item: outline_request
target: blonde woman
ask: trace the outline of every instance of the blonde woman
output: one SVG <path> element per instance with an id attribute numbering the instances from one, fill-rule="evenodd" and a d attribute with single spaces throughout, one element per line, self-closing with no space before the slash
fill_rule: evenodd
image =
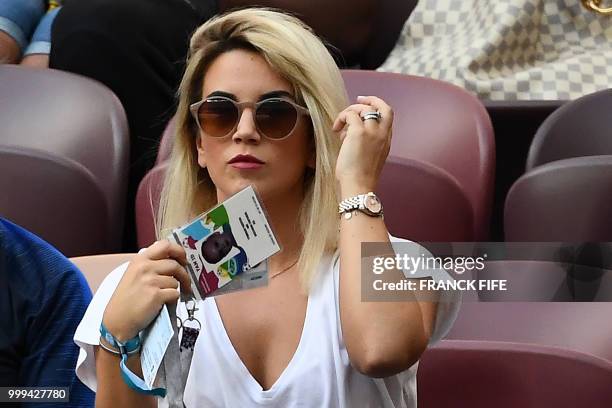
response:
<path id="1" fill-rule="evenodd" d="M 363 241 L 391 242 L 375 195 L 368 196 L 371 205 L 358 214 L 347 200 L 373 191 L 389 150 L 393 112 L 379 97 L 360 97 L 356 103 L 349 105 L 338 68 L 320 40 L 296 18 L 268 9 L 244 9 L 211 19 L 193 34 L 186 72 L 180 86 L 176 137 L 160 206 L 158 237 L 163 238 L 170 230 L 252 184 L 262 198 L 282 251 L 269 260 L 269 286 L 203 300 L 196 315 L 204 326 L 196 342 L 183 399 L 186 407 L 341 407 L 416 406 L 416 362 L 429 343 L 445 334 L 453 320 L 456 303 L 410 301 L 400 302 L 361 302 L 360 246 Z M 100 349 L 100 322 L 121 343 L 133 338 L 153 320 L 164 303 L 178 301 L 177 287 L 189 288 L 183 249 L 162 239 L 139 253 L 130 264 L 117 268 L 100 288 L 74 338 L 82 348 L 77 373 L 86 384 L 97 389 L 96 406 L 155 406 L 155 399 L 129 389 L 120 376 L 119 359 L 104 339 Z M 136 351 L 127 364 L 137 374 L 140 366 Z M 348 216 L 338 217 L 339 201 Z"/>

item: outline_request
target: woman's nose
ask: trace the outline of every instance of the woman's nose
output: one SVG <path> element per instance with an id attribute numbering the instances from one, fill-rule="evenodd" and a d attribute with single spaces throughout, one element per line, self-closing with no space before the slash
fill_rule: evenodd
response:
<path id="1" fill-rule="evenodd" d="M 252 108 L 245 108 L 242 113 L 235 131 L 233 137 L 234 140 L 236 141 L 240 140 L 244 142 L 259 142 L 261 137 L 258 132 L 255 122 L 255 117 L 254 112 Z"/>

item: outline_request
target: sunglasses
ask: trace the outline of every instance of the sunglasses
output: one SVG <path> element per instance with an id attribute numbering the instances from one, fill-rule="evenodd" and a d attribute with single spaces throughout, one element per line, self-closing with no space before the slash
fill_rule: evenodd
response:
<path id="1" fill-rule="evenodd" d="M 252 108 L 256 129 L 262 135 L 270 139 L 280 140 L 289 136 L 297 125 L 299 117 L 303 115 L 309 115 L 309 111 L 304 107 L 286 99 L 280 98 L 271 98 L 256 102 L 237 102 L 228 98 L 219 96 L 205 99 L 190 105 L 190 111 L 200 129 L 207 135 L 211 137 L 220 138 L 227 136 L 235 132 L 243 112 L 245 108 Z"/>

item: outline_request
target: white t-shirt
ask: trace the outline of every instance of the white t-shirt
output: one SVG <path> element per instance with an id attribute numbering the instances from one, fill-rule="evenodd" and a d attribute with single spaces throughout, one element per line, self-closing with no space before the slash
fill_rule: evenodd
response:
<path id="1" fill-rule="evenodd" d="M 322 260 L 319 278 L 309 295 L 302 334 L 296 351 L 288 365 L 270 389 L 264 390 L 252 376 L 235 351 L 225 330 L 214 298 L 208 298 L 201 302 L 195 315 L 203 326 L 195 345 L 192 362 L 184 394 L 184 402 L 186 407 L 309 407 L 416 407 L 416 375 L 418 363 L 397 375 L 380 379 L 364 376 L 351 366 L 341 331 L 338 296 L 339 282 L 339 251 L 332 256 L 327 256 Z M 74 341 L 81 348 L 75 372 L 82 381 L 95 392 L 96 380 L 93 346 L 99 344 L 99 328 L 105 307 L 127 267 L 127 263 L 115 269 L 99 287 L 75 334 Z M 439 340 L 448 332 L 454 321 L 459 307 L 459 294 L 445 291 L 454 298 L 438 304 L 435 328 L 429 345 Z M 430 276 L 435 280 L 447 278 L 445 271 L 422 272 L 411 275 L 416 278 Z M 167 401 L 160 399 L 159 407 L 167 407 Z M 406 241 L 392 237 L 393 242 Z"/>

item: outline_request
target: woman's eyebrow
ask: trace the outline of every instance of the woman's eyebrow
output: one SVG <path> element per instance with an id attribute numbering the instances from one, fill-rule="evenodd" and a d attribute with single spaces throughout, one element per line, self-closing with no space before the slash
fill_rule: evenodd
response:
<path id="1" fill-rule="evenodd" d="M 292 100 L 294 99 L 294 96 L 289 92 L 282 90 L 274 90 L 276 91 L 271 91 L 261 95 L 257 100 L 260 101 L 271 98 L 288 98 Z M 238 98 L 234 94 L 227 92 L 217 90 L 219 91 L 214 91 L 209 94 L 206 98 L 219 97 L 225 97 L 233 100 L 238 102 Z"/>
<path id="2" fill-rule="evenodd" d="M 288 98 L 292 100 L 294 99 L 294 96 L 289 92 L 282 90 L 278 90 L 274 91 L 268 92 L 259 97 L 258 101 L 260 101 L 271 98 Z"/>
<path id="3" fill-rule="evenodd" d="M 221 91 L 213 91 L 213 92 L 209 94 L 206 98 L 219 97 L 224 97 L 237 101 L 237 99 L 235 95 L 227 92 Z"/>

